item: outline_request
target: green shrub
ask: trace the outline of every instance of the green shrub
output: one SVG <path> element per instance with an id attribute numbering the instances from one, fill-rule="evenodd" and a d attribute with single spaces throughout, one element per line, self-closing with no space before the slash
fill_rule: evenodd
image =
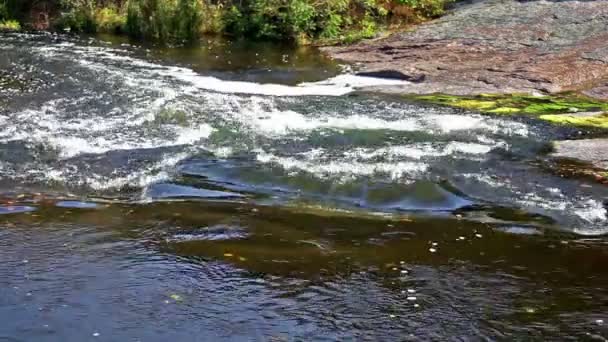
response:
<path id="1" fill-rule="evenodd" d="M 201 32 L 201 28 L 203 20 L 203 9 L 200 0 L 178 0 L 176 8 L 174 9 L 173 18 L 173 26 L 171 30 L 172 39 L 184 42 L 191 42 L 199 38 Z"/>
<path id="2" fill-rule="evenodd" d="M 126 31 L 132 36 L 140 38 L 149 38 L 167 42 L 185 42 L 192 41 L 198 38 L 202 30 L 203 16 L 203 7 L 199 0 L 130 0 L 128 6 L 126 22 Z"/>
<path id="3" fill-rule="evenodd" d="M 19 22 L 15 20 L 2 20 L 4 21 L 0 21 L 0 31 L 19 31 L 21 28 L 21 26 Z"/>
<path id="4" fill-rule="evenodd" d="M 414 9 L 419 16 L 426 18 L 432 18 L 440 16 L 444 13 L 446 4 L 454 0 L 396 0 L 400 4 L 406 5 Z"/>
<path id="5" fill-rule="evenodd" d="M 224 32 L 225 23 L 224 22 L 224 12 L 226 11 L 225 6 L 221 3 L 216 4 L 212 4 L 207 1 L 202 1 L 201 5 L 202 9 L 202 20 L 200 29 L 201 33 L 207 33 L 220 34 Z"/>
<path id="6" fill-rule="evenodd" d="M 236 36 L 240 36 L 244 35 L 247 30 L 247 21 L 243 17 L 243 15 L 239 9 L 236 5 L 232 5 L 225 13 L 223 16 L 224 28 L 225 32 Z"/>
<path id="7" fill-rule="evenodd" d="M 55 26 L 61 29 L 68 29 L 75 32 L 95 33 L 97 30 L 97 25 L 95 21 L 94 14 L 93 12 L 83 8 L 84 9 L 74 9 L 70 11 L 62 13 L 56 21 Z"/>
<path id="8" fill-rule="evenodd" d="M 176 0 L 48 0 L 60 14 L 53 24 L 60 29 L 69 29 L 79 32 L 123 32 L 137 38 L 179 43 L 195 41 L 204 33 L 214 33 L 256 39 L 291 41 L 301 43 L 314 42 L 351 42 L 376 36 L 378 32 L 391 23 L 409 23 L 441 15 L 448 0 Z M 0 23 L 24 17 L 36 0 L 0 0 Z M 398 17 L 408 20 L 393 20 Z"/>
<path id="9" fill-rule="evenodd" d="M 127 19 L 126 16 L 113 6 L 108 6 L 110 7 L 99 8 L 95 10 L 94 18 L 98 32 L 109 32 L 120 33 L 125 31 L 126 23 Z"/>
<path id="10" fill-rule="evenodd" d="M 21 18 L 21 8 L 24 4 L 18 0 L 0 0 L 0 31 L 17 31 L 21 29 L 21 25 L 18 19 Z"/>

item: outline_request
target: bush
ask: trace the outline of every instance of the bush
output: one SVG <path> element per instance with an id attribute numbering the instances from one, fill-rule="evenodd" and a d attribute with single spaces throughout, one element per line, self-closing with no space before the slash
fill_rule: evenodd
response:
<path id="1" fill-rule="evenodd" d="M 125 31 L 127 18 L 125 15 L 120 13 L 120 11 L 113 6 L 103 8 L 99 9 L 96 9 L 94 16 L 94 20 L 96 24 L 97 32 L 107 32 L 120 33 Z"/>
<path id="2" fill-rule="evenodd" d="M 216 33 L 256 39 L 287 41 L 302 43 L 313 41 L 320 42 L 350 42 L 376 36 L 381 29 L 391 23 L 408 23 L 442 15 L 446 0 L 173 0 L 49 0 L 61 14 L 54 23 L 54 27 L 81 32 L 124 32 L 133 37 L 176 43 L 195 42 L 203 33 Z M 0 21 L 12 20 L 28 12 L 36 0 L 0 0 Z"/>
<path id="3" fill-rule="evenodd" d="M 132 36 L 140 38 L 149 38 L 167 42 L 189 42 L 197 39 L 202 31 L 203 15 L 203 8 L 199 0 L 130 0 L 128 6 L 126 25 L 127 32 Z"/>
<path id="4" fill-rule="evenodd" d="M 454 0 L 397 0 L 397 3 L 408 6 L 415 10 L 416 14 L 423 18 L 432 18 L 437 17 L 444 14 L 446 4 Z"/>
<path id="5" fill-rule="evenodd" d="M 61 13 L 53 25 L 60 29 L 68 29 L 72 31 L 78 32 L 93 33 L 97 31 L 97 26 L 94 15 L 95 13 L 95 3 L 91 0 L 61 0 L 60 5 Z"/>
<path id="6" fill-rule="evenodd" d="M 225 23 L 224 22 L 224 14 L 226 10 L 224 5 L 222 3 L 212 4 L 207 1 L 202 1 L 201 7 L 202 9 L 202 19 L 200 30 L 202 34 L 209 33 L 216 34 L 220 34 L 224 32 Z"/>
<path id="7" fill-rule="evenodd" d="M 316 2 L 309 0 L 253 0 L 241 2 L 237 5 L 232 5 L 225 14 L 224 19 L 226 32 L 236 36 L 245 36 L 262 39 L 298 41 L 321 40 L 339 40 L 348 35 L 364 38 L 373 36 L 377 33 L 379 26 L 377 22 L 382 20 L 388 13 L 383 3 L 379 3 L 375 0 L 329 0 L 322 2 Z"/>
<path id="8" fill-rule="evenodd" d="M 22 4 L 19 0 L 0 0 L 0 31 L 17 31 L 21 29 L 21 23 L 16 19 L 20 18 Z"/>
<path id="9" fill-rule="evenodd" d="M 18 31 L 22 28 L 19 22 L 15 20 L 4 20 L 0 21 L 0 31 Z"/>
<path id="10" fill-rule="evenodd" d="M 97 30 L 97 26 L 94 18 L 94 14 L 84 9 L 76 9 L 71 11 L 62 13 L 55 23 L 56 27 L 66 30 L 70 30 L 76 32 L 95 33 Z"/>

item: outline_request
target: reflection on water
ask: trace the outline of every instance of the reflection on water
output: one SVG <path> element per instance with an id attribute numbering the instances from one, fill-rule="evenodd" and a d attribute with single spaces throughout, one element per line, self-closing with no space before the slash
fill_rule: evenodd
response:
<path id="1" fill-rule="evenodd" d="M 584 240 L 549 230 L 543 237 L 506 233 L 501 225 L 476 223 L 457 218 L 401 217 L 397 219 L 369 218 L 343 213 L 317 212 L 223 203 L 170 202 L 142 205 L 100 204 L 95 208 L 59 207 L 52 201 L 43 201 L 34 212 L 0 216 L 2 300 L 0 310 L 4 318 L 0 334 L 26 340 L 87 340 L 96 332 L 102 340 L 231 340 L 248 339 L 381 340 L 506 339 L 578 339 L 608 335 L 605 325 L 597 323 L 606 318 L 604 302 L 608 301 L 605 240 Z"/>

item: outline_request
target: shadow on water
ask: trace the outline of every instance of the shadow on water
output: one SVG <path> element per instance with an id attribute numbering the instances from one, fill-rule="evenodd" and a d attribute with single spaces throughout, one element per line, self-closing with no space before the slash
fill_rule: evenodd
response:
<path id="1" fill-rule="evenodd" d="M 222 79 L 264 83 L 274 83 L 295 85 L 304 82 L 317 81 L 337 75 L 342 70 L 338 64 L 321 54 L 316 48 L 309 46 L 294 47 L 293 45 L 269 42 L 256 42 L 245 40 L 232 41 L 218 37 L 209 37 L 196 44 L 174 47 L 164 46 L 144 45 L 138 48 L 145 48 L 147 58 L 163 61 L 188 67 L 198 72 L 218 77 Z M 94 37 L 114 47 L 137 46 L 143 43 L 128 40 L 128 38 L 102 34 Z"/>

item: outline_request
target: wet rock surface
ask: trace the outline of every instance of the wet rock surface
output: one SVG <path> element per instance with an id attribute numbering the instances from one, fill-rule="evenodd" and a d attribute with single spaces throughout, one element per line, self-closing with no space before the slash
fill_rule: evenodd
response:
<path id="1" fill-rule="evenodd" d="M 584 91 L 587 95 L 602 99 L 608 98 L 608 1 L 530 1 L 494 0 L 460 4 L 444 17 L 420 26 L 409 32 L 395 34 L 387 38 L 344 47 L 330 47 L 323 49 L 335 58 L 348 62 L 359 64 L 362 73 L 401 75 L 399 78 L 417 80 L 411 84 L 382 90 L 400 93 L 445 93 L 457 95 L 470 95 L 484 93 L 556 93 L 566 91 Z"/>
<path id="2" fill-rule="evenodd" d="M 601 139 L 592 139 L 570 140 L 558 141 L 554 142 L 554 151 L 551 156 L 561 158 L 565 158 L 586 161 L 591 163 L 595 167 L 601 169 L 608 169 L 608 138 L 603 138 Z"/>

